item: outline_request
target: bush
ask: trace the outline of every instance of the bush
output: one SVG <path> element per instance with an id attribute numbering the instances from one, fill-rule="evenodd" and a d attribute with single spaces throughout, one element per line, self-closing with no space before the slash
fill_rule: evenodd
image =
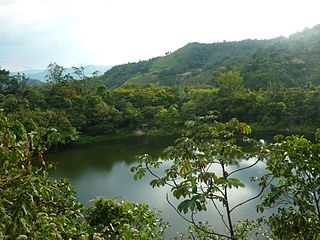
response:
<path id="1" fill-rule="evenodd" d="M 93 206 L 86 211 L 86 218 L 89 224 L 98 232 L 102 233 L 102 236 L 108 239 L 137 239 L 141 240 L 158 239 L 163 239 L 164 230 L 167 228 L 167 224 L 157 219 L 158 215 L 157 211 L 151 211 L 146 204 L 139 204 L 127 201 L 119 203 L 113 199 L 103 198 L 99 197 L 93 201 Z"/>
<path id="2" fill-rule="evenodd" d="M 48 165 L 43 161 L 44 144 L 40 141 L 41 137 L 36 132 L 28 133 L 19 121 L 8 121 L 0 110 L 0 239 L 96 239 L 160 239 L 166 226 L 162 221 L 157 219 L 157 212 L 148 210 L 148 205 L 129 202 L 117 203 L 114 199 L 100 198 L 95 201 L 93 207 L 87 209 L 86 220 L 83 216 L 84 208 L 78 201 L 74 190 L 68 181 L 51 179 L 48 175 Z"/>
<path id="3" fill-rule="evenodd" d="M 16 239 L 20 237 L 22 239 L 58 239 L 79 238 L 85 235 L 85 224 L 78 221 L 81 216 L 82 205 L 76 200 L 75 193 L 68 182 L 61 180 L 55 180 L 49 177 L 46 168 L 42 155 L 45 148 L 39 143 L 39 138 L 36 133 L 27 133 L 23 125 L 17 121 L 10 122 L 0 113 L 0 201 L 0 239 Z M 42 162 L 41 167 L 36 167 L 31 163 L 37 159 Z"/>

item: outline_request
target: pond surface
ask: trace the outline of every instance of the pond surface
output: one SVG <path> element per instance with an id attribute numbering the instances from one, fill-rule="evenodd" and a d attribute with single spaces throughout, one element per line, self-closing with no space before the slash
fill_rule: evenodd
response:
<path id="1" fill-rule="evenodd" d="M 78 198 L 85 206 L 89 206 L 91 200 L 98 196 L 104 196 L 118 199 L 119 200 L 129 200 L 137 202 L 145 202 L 152 208 L 158 209 L 162 211 L 162 216 L 173 227 L 168 231 L 171 236 L 176 232 L 183 232 L 187 224 L 170 206 L 166 200 L 166 192 L 170 193 L 170 189 L 166 187 L 152 189 L 149 183 L 152 178 L 149 174 L 143 179 L 138 181 L 134 181 L 130 168 L 136 164 L 134 156 L 139 154 L 148 153 L 154 157 L 159 157 L 163 148 L 173 143 L 174 137 L 143 137 L 134 137 L 78 146 L 63 150 L 59 152 L 49 154 L 46 159 L 56 164 L 56 170 L 51 175 L 56 178 L 68 178 L 76 189 Z M 233 190 L 230 194 L 231 206 L 242 200 L 246 200 L 259 192 L 257 185 L 249 180 L 249 176 L 260 176 L 265 172 L 264 165 L 259 163 L 254 167 L 233 176 L 239 178 L 246 184 L 246 188 Z M 255 208 L 258 200 L 242 206 L 233 212 L 235 219 L 252 218 L 256 218 L 257 214 Z M 205 219 L 210 221 L 218 229 L 222 229 L 219 216 L 213 209 L 209 207 L 207 212 L 201 215 L 198 220 Z M 250 164 L 246 161 L 240 164 L 243 166 Z M 175 202 L 171 196 L 172 202 Z"/>

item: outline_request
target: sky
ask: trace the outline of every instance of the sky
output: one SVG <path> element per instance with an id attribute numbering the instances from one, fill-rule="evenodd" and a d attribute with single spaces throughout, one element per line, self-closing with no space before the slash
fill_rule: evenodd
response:
<path id="1" fill-rule="evenodd" d="M 247 39 L 267 39 L 280 36 L 286 36 L 304 29 L 320 24 L 320 0 L 191 0 L 0 0 L 0 67 L 12 71 L 19 71 L 31 69 L 44 69 L 51 61 L 67 67 L 92 64 L 101 65 L 114 65 L 143 60 L 158 56 L 163 56 L 168 50 L 172 52 L 191 42 L 209 43 L 223 41 L 231 41 Z"/>

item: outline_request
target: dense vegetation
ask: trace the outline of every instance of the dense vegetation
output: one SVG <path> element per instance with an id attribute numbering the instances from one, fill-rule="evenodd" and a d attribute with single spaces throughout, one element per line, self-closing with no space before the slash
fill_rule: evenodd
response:
<path id="1" fill-rule="evenodd" d="M 100 78 L 92 77 L 79 81 L 70 79 L 66 76 L 43 86 L 26 86 L 22 80 L 15 77 L 10 77 L 7 71 L 1 70 L 0 75 L 2 86 L 0 90 L 0 107 L 9 118 L 21 121 L 26 127 L 28 131 L 38 131 L 45 138 L 49 138 L 43 130 L 48 129 L 56 135 L 49 147 L 54 148 L 72 142 L 80 136 L 95 136 L 99 135 L 112 136 L 131 133 L 138 130 L 152 134 L 166 134 L 176 132 L 183 126 L 183 122 L 205 114 L 209 111 L 216 110 L 220 112 L 221 119 L 225 121 L 235 117 L 250 124 L 255 128 L 271 130 L 283 130 L 310 131 L 316 129 L 320 122 L 320 86 L 310 86 L 287 88 L 279 84 L 272 84 L 263 91 L 259 91 L 247 89 L 243 86 L 244 78 L 239 71 L 228 71 L 220 73 L 218 79 L 221 87 L 169 87 L 152 85 L 140 86 L 126 86 L 114 89 L 108 89 Z"/>
<path id="2" fill-rule="evenodd" d="M 320 228 L 319 164 L 318 160 L 320 150 L 319 131 L 316 132 L 315 144 L 302 137 L 290 136 L 285 138 L 281 135 L 275 136 L 276 144 L 265 145 L 247 137 L 251 130 L 248 125 L 233 119 L 225 123 L 219 122 L 215 112 L 206 117 L 200 117 L 186 123 L 186 129 L 181 138 L 165 151 L 162 160 L 154 159 L 147 155 L 141 156 L 142 163 L 134 169 L 138 179 L 153 168 L 158 168 L 164 160 L 174 160 L 173 164 L 166 170 L 164 177 L 156 177 L 151 183 L 152 187 L 168 184 L 172 189 L 173 196 L 181 200 L 175 211 L 185 213 L 191 211 L 192 216 L 199 211 L 206 211 L 210 201 L 222 204 L 226 210 L 228 223 L 225 223 L 229 233 L 217 233 L 212 226 L 195 222 L 193 217 L 189 221 L 195 228 L 189 231 L 191 239 L 246 239 L 247 234 L 259 227 L 256 223 L 245 220 L 238 225 L 233 221 L 232 211 L 248 201 L 241 202 L 234 206 L 229 205 L 228 197 L 229 189 L 245 187 L 240 180 L 232 176 L 234 172 L 246 170 L 248 166 L 227 173 L 226 167 L 237 162 L 239 158 L 249 159 L 255 157 L 256 161 L 248 167 L 254 166 L 258 161 L 266 161 L 268 173 L 259 179 L 262 190 L 269 186 L 270 190 L 263 198 L 258 210 L 263 211 L 267 208 L 278 206 L 277 210 L 271 217 L 258 220 L 267 223 L 272 230 L 266 234 L 274 239 L 319 239 Z M 48 166 L 43 157 L 46 146 L 57 136 L 51 132 L 47 132 L 48 139 L 45 143 L 37 132 L 28 132 L 19 121 L 8 120 L 0 111 L 0 136 L 1 142 L 0 157 L 1 161 L 0 202 L 1 219 L 0 226 L 0 236 L 4 239 L 153 239 L 162 239 L 166 226 L 154 211 L 150 211 L 146 205 L 128 202 L 118 203 L 113 199 L 97 198 L 91 208 L 85 210 L 75 197 L 75 193 L 65 180 L 55 180 L 49 177 L 47 171 Z M 243 141 L 251 145 L 250 152 L 238 142 Z M 211 168 L 212 163 L 221 166 L 221 172 Z M 255 198 L 261 196 L 261 191 Z M 246 136 L 241 140 L 241 136 Z"/>
<path id="3" fill-rule="evenodd" d="M 66 239 L 70 238 L 89 239 L 161 239 L 165 225 L 157 220 L 157 213 L 148 210 L 147 206 L 127 202 L 119 203 L 111 199 L 97 199 L 92 207 L 85 211 L 67 182 L 51 179 L 47 173 L 48 164 L 42 159 L 45 149 L 59 148 L 80 138 L 85 139 L 89 136 L 111 137 L 133 133 L 158 135 L 162 134 L 183 133 L 173 146 L 165 151 L 162 159 L 175 162 L 167 170 L 164 176 L 157 176 L 151 183 L 154 187 L 169 184 L 173 194 L 180 202 L 176 208 L 177 212 L 196 212 L 206 210 L 207 201 L 222 203 L 227 217 L 226 232 L 220 233 L 210 226 L 199 224 L 189 219 L 194 228 L 189 238 L 223 238 L 232 239 L 245 238 L 247 231 L 257 226 L 244 220 L 245 225 L 241 227 L 233 222 L 232 211 L 241 204 L 231 207 L 228 201 L 228 189 L 245 187 L 238 179 L 230 177 L 231 173 L 224 171 L 225 167 L 236 162 L 235 156 L 265 161 L 268 174 L 258 179 L 261 189 L 270 188 L 257 209 L 262 212 L 267 208 L 278 206 L 277 211 L 269 218 L 259 219 L 271 228 L 270 233 L 274 239 L 314 239 L 320 233 L 319 160 L 320 145 L 318 131 L 314 142 L 298 136 L 277 136 L 273 144 L 263 145 L 247 136 L 252 130 L 246 123 L 257 129 L 263 130 L 313 132 L 320 126 L 320 25 L 285 38 L 204 44 L 192 43 L 179 50 L 164 57 L 114 67 L 101 77 L 85 77 L 80 67 L 74 69 L 80 80 L 74 80 L 72 76 L 64 73 L 64 68 L 55 63 L 48 65 L 47 85 L 30 85 L 23 75 L 11 76 L 7 70 L 0 70 L 0 158 L 1 162 L 0 193 L 0 237 L 7 239 L 49 239 Z M 158 168 L 163 162 L 145 155 L 139 159 L 143 161 L 134 170 L 138 179 L 153 167 Z M 217 164 L 222 170 L 221 174 L 211 171 L 211 164 Z M 252 147 L 250 153 L 240 144 L 241 140 Z M 39 159 L 41 164 L 32 164 Z"/>
<path id="4" fill-rule="evenodd" d="M 18 121 L 10 121 L 0 111 L 0 220 L 0 239 L 84 239 L 93 239 L 97 240 L 108 239 L 162 239 L 162 234 L 167 225 L 159 220 L 157 211 L 150 211 L 147 205 L 128 202 L 118 203 L 114 200 L 105 198 L 96 199 L 92 207 L 85 209 L 76 199 L 74 190 L 66 180 L 55 180 L 48 176 L 48 164 L 44 160 L 43 155 L 47 142 L 42 142 L 41 137 L 37 132 L 27 132 L 23 125 Z"/>
<path id="5" fill-rule="evenodd" d="M 320 24 L 311 29 L 307 29 L 300 33 L 293 34 L 288 38 L 281 37 L 269 40 L 245 40 L 238 42 L 226 42 L 207 44 L 191 43 L 180 49 L 163 57 L 160 57 L 145 61 L 117 66 L 106 72 L 103 78 L 106 80 L 109 87 L 118 87 L 124 85 L 153 83 L 158 85 L 173 86 L 181 85 L 185 86 L 200 85 L 218 85 L 218 76 L 221 71 L 228 70 L 240 70 L 244 80 L 244 87 L 254 90 L 263 89 L 269 86 L 270 83 L 280 83 L 287 87 L 294 87 L 303 86 L 308 83 L 317 85 L 319 84 L 320 70 L 319 66 L 320 60 L 319 50 L 320 48 Z"/>
<path id="6" fill-rule="evenodd" d="M 183 134 L 170 146 L 164 150 L 160 158 L 153 158 L 147 154 L 141 155 L 139 164 L 131 169 L 135 174 L 135 179 L 139 179 L 147 173 L 151 173 L 154 178 L 149 184 L 153 187 L 168 186 L 171 190 L 166 196 L 168 202 L 178 214 L 195 229 L 191 232 L 194 239 L 247 239 L 251 237 L 255 239 L 319 239 L 320 235 L 320 173 L 319 154 L 320 150 L 319 129 L 315 136 L 315 144 L 303 137 L 276 135 L 273 143 L 265 144 L 264 141 L 260 141 L 250 138 L 251 128 L 246 124 L 235 119 L 224 122 L 220 122 L 215 112 L 210 115 L 199 117 L 187 122 Z M 246 187 L 243 180 L 238 179 L 236 173 L 243 172 L 259 163 L 265 163 L 267 173 L 261 176 L 245 176 L 247 178 L 257 182 L 258 192 L 244 200 L 231 203 L 230 196 L 240 189 Z M 234 217 L 235 211 L 256 198 L 261 198 L 261 204 L 256 209 L 262 213 L 267 209 L 273 208 L 272 216 L 264 216 L 255 221 L 249 221 L 244 215 L 241 221 L 235 222 Z M 209 211 L 217 216 L 213 219 L 208 218 L 208 223 L 198 222 L 195 218 L 202 211 Z M 223 225 L 223 230 L 217 230 L 218 221 Z M 172 198 L 178 199 L 178 204 L 174 206 Z M 237 164 L 238 168 L 229 168 Z M 161 165 L 164 171 L 158 171 Z M 241 166 L 243 162 L 247 163 Z"/>
<path id="7" fill-rule="evenodd" d="M 154 159 L 149 155 L 145 154 L 140 157 L 140 165 L 131 169 L 136 173 L 134 178 L 139 179 L 149 170 L 155 178 L 150 182 L 151 186 L 156 187 L 167 185 L 170 186 L 173 197 L 179 199 L 179 204 L 175 210 L 180 214 L 180 212 L 185 214 L 191 212 L 190 217 L 186 215 L 182 217 L 196 228 L 206 233 L 212 239 L 219 237 L 235 239 L 245 238 L 244 232 L 235 230 L 235 223 L 232 221 L 234 211 L 248 200 L 233 206 L 230 203 L 230 189 L 236 189 L 246 187 L 243 183 L 233 175 L 234 173 L 248 169 L 247 167 L 229 171 L 228 167 L 251 158 L 257 159 L 253 165 L 255 165 L 265 157 L 261 152 L 263 146 L 254 140 L 244 136 L 250 134 L 251 130 L 249 126 L 235 119 L 232 119 L 225 123 L 217 121 L 217 117 L 213 112 L 211 115 L 197 118 L 193 121 L 186 122 L 186 128 L 184 134 L 174 142 L 174 145 L 164 150 L 163 155 L 159 158 Z M 220 215 L 214 222 L 221 218 L 226 231 L 217 232 L 214 228 L 210 230 L 203 228 L 203 226 L 195 220 L 195 216 L 202 211 L 207 211 L 211 204 Z M 165 169 L 165 176 L 160 176 L 153 170 L 160 167 L 165 161 L 169 161 L 169 167 Z M 240 144 L 246 143 L 246 151 Z M 172 204 L 169 198 L 169 193 L 167 193 L 167 201 Z M 259 193 L 253 200 L 261 195 Z M 224 210 L 226 214 L 224 217 Z"/>
<path id="8" fill-rule="evenodd" d="M 65 74 L 63 67 L 53 62 L 48 67 L 47 85 L 31 86 L 23 75 L 12 77 L 7 70 L 0 70 L 0 106 L 10 118 L 20 120 L 30 132 L 36 128 L 51 129 L 57 129 L 59 137 L 52 145 L 62 145 L 73 141 L 80 135 L 112 135 L 131 132 L 141 128 L 151 134 L 165 134 L 180 128 L 184 122 L 214 110 L 220 111 L 222 121 L 226 121 L 234 117 L 251 124 L 254 128 L 280 130 L 294 130 L 307 131 L 316 129 L 319 125 L 320 117 L 320 94 L 319 90 L 320 68 L 320 25 L 288 37 L 269 40 L 249 40 L 238 42 L 228 42 L 209 44 L 191 44 L 167 56 L 132 64 L 117 66 L 108 71 L 101 77 L 86 77 L 81 68 L 74 68 L 78 81 L 74 80 L 70 74 Z M 153 81 L 146 80 L 151 73 Z M 155 83 L 150 85 L 144 83 Z"/>

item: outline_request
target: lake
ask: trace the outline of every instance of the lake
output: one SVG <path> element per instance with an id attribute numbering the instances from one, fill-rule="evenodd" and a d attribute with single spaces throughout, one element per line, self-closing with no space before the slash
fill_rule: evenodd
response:
<path id="1" fill-rule="evenodd" d="M 148 153 L 154 157 L 159 157 L 163 148 L 173 143 L 175 137 L 150 137 L 142 136 L 140 137 L 131 137 L 77 146 L 53 153 L 47 154 L 46 159 L 56 164 L 56 170 L 51 175 L 56 178 L 68 178 L 76 189 L 78 198 L 85 206 L 89 206 L 91 200 L 98 196 L 104 196 L 118 199 L 119 200 L 129 200 L 137 202 L 145 202 L 152 208 L 158 209 L 162 211 L 162 217 L 169 222 L 172 227 L 168 231 L 171 236 L 176 232 L 183 232 L 188 224 L 180 217 L 179 217 L 166 201 L 166 192 L 170 193 L 170 189 L 166 187 L 152 189 L 149 183 L 152 178 L 149 174 L 143 179 L 138 181 L 134 181 L 130 168 L 136 164 L 134 156 L 139 154 Z M 242 172 L 241 175 L 234 175 L 234 177 L 240 178 L 246 186 L 246 188 L 233 190 L 230 194 L 231 205 L 247 199 L 255 195 L 259 190 L 255 183 L 250 182 L 249 176 L 261 176 L 265 171 L 263 163 L 259 164 L 254 167 Z M 235 219 L 252 218 L 257 218 L 255 207 L 258 200 L 242 206 L 233 212 Z M 215 213 L 213 208 L 208 208 L 207 212 L 201 215 L 198 219 L 201 220 L 208 219 L 218 229 L 222 229 L 220 222 L 220 217 Z M 245 161 L 240 165 L 244 166 L 250 163 Z M 174 202 L 173 197 L 170 198 Z"/>

